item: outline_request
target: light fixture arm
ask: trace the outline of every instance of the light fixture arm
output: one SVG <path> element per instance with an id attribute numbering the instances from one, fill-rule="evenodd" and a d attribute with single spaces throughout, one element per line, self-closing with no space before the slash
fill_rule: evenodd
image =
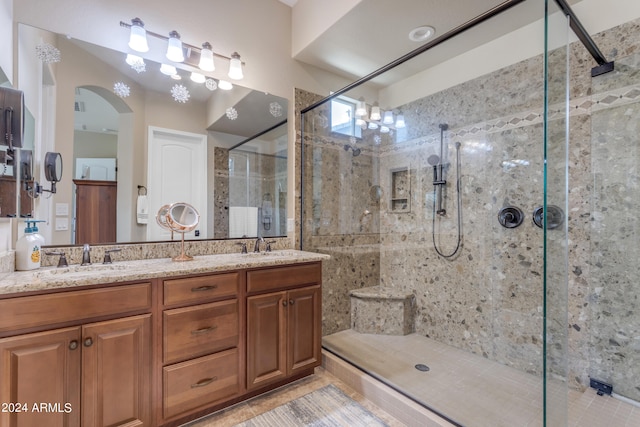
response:
<path id="1" fill-rule="evenodd" d="M 150 31 L 145 27 L 146 33 L 149 36 L 151 36 L 161 40 L 168 41 L 169 37 L 161 34 Z M 182 42 L 183 48 L 200 53 L 202 51 L 202 47 L 198 47 L 184 42 Z M 232 58 L 232 56 L 227 56 L 213 51 L 213 56 L 218 58 L 225 59 L 230 61 Z M 120 20 L 120 26 L 130 30 L 132 24 L 127 23 Z M 245 62 L 241 62 L 243 66 L 246 65 Z"/>

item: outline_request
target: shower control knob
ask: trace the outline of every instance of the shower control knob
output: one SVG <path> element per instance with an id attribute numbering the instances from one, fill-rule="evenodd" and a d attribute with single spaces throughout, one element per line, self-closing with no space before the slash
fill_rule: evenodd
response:
<path id="1" fill-rule="evenodd" d="M 553 229 L 557 228 L 563 224 L 564 220 L 564 214 L 563 210 L 559 207 L 554 205 L 547 205 L 547 229 Z M 544 224 L 544 208 L 540 206 L 533 210 L 533 221 L 537 227 L 543 228 Z"/>
<path id="2" fill-rule="evenodd" d="M 508 206 L 502 208 L 498 213 L 498 219 L 501 225 L 506 228 L 514 228 L 519 226 L 523 221 L 524 215 L 521 209 L 514 206 Z"/>

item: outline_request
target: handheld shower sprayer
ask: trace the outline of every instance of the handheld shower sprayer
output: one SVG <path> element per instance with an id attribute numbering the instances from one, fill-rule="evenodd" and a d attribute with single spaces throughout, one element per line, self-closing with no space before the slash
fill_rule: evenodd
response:
<path id="1" fill-rule="evenodd" d="M 456 154 L 456 173 L 455 188 L 457 196 L 457 235 L 456 246 L 451 253 L 444 253 L 438 246 L 436 238 L 436 215 L 442 219 L 437 222 L 440 224 L 447 212 L 443 205 L 443 192 L 446 188 L 447 181 L 444 175 L 450 164 L 443 163 L 444 147 L 444 131 L 449 129 L 447 124 L 440 124 L 439 127 L 441 131 L 440 146 L 440 156 L 434 154 L 428 157 L 427 161 L 433 168 L 433 181 L 434 189 L 433 198 L 432 237 L 434 248 L 439 255 L 445 258 L 450 258 L 456 255 L 461 246 L 462 232 L 462 208 L 460 189 L 460 154 L 461 142 L 455 142 Z"/>
<path id="2" fill-rule="evenodd" d="M 444 209 L 442 205 L 443 194 L 443 186 L 446 186 L 447 181 L 444 175 L 446 167 L 443 163 L 444 139 L 444 131 L 448 129 L 448 124 L 439 124 L 440 132 L 440 156 L 433 155 L 428 158 L 428 162 L 433 166 L 433 185 L 437 187 L 437 191 L 438 208 L 436 212 L 438 215 L 442 216 L 446 215 L 446 209 Z"/>

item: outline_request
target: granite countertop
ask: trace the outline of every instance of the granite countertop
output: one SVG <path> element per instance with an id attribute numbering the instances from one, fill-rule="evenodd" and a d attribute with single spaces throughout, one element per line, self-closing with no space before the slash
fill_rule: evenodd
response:
<path id="1" fill-rule="evenodd" d="M 16 293 L 51 290 L 107 283 L 112 283 L 145 280 L 160 277 L 168 277 L 270 266 L 291 264 L 325 260 L 330 258 L 329 255 L 295 250 L 277 250 L 269 252 L 241 254 L 237 253 L 195 256 L 192 261 L 180 262 L 174 262 L 168 258 L 114 262 L 113 264 L 93 264 L 88 266 L 72 265 L 63 268 L 45 267 L 35 270 L 22 272 L 18 271 L 10 273 L 0 277 L 0 297 L 15 296 Z"/>

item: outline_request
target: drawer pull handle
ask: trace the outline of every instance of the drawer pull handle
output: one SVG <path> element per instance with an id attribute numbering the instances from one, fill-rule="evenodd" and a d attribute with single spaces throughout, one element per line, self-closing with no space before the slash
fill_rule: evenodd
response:
<path id="1" fill-rule="evenodd" d="M 84 346 L 86 347 L 90 347 L 93 343 L 93 342 L 92 338 L 89 337 L 84 340 Z"/>
<path id="2" fill-rule="evenodd" d="M 200 292 L 213 290 L 217 289 L 218 286 L 216 285 L 205 285 L 207 286 L 203 286 L 191 288 L 191 291 L 194 292 Z"/>
<path id="3" fill-rule="evenodd" d="M 193 335 L 199 335 L 211 332 L 217 329 L 217 326 L 213 325 L 215 326 L 211 326 L 202 328 L 196 330 L 192 330 L 191 333 Z"/>
<path id="4" fill-rule="evenodd" d="M 217 380 L 217 377 L 214 377 L 210 378 L 206 378 L 201 380 L 196 383 L 191 385 L 191 388 L 197 388 L 206 386 Z"/>
<path id="5" fill-rule="evenodd" d="M 74 350 L 78 348 L 78 341 L 76 340 L 72 340 L 69 345 L 69 349 L 72 350 Z"/>

